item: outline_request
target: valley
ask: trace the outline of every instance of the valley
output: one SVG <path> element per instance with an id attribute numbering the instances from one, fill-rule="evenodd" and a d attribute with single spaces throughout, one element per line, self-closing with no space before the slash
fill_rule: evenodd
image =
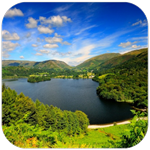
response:
<path id="1" fill-rule="evenodd" d="M 148 66 L 148 49 L 144 49 L 136 50 L 124 54 L 114 53 L 110 53 L 99 55 L 87 60 L 81 64 L 75 67 L 72 67 L 61 61 L 56 60 L 52 60 L 40 62 L 34 62 L 20 61 L 2 61 L 2 78 L 10 78 L 27 77 L 30 82 L 36 82 L 36 78 L 39 81 L 50 80 L 50 78 L 74 79 L 86 79 L 91 78 L 95 81 L 99 82 L 99 86 L 97 89 L 97 93 L 101 98 L 105 99 L 114 100 L 118 102 L 127 102 L 132 104 L 138 108 L 147 108 L 147 86 L 148 80 L 147 82 Z M 46 72 L 46 74 L 43 73 Z"/>
<path id="2" fill-rule="evenodd" d="M 146 133 L 147 129 L 147 120 L 139 119 L 143 117 L 147 118 L 148 108 L 148 104 L 147 85 L 148 81 L 147 77 L 148 71 L 148 49 L 142 49 L 127 53 L 122 55 L 118 54 L 103 54 L 90 59 L 75 67 L 72 67 L 62 62 L 54 61 L 35 62 L 17 61 L 3 61 L 2 71 L 3 83 L 2 87 L 3 113 L 3 131 L 7 138 L 15 145 L 21 147 L 49 147 L 53 148 L 66 147 L 84 148 L 127 147 L 130 145 L 121 143 L 131 138 L 125 137 L 127 128 L 132 136 L 138 136 L 134 132 L 134 128 L 138 128 L 142 135 Z M 128 124 L 116 123 L 118 122 L 132 118 L 133 116 L 133 120 L 124 122 Z M 19 137 L 19 132 L 12 132 L 17 129 L 20 130 L 22 137 L 20 141 Z M 106 123 L 112 123 L 110 126 L 105 126 Z M 8 108 L 15 106 L 13 111 Z M 51 142 L 46 142 L 48 136 L 50 141 Z M 93 129 L 96 127 L 102 127 L 99 129 Z M 26 135 L 29 130 L 31 134 Z M 139 126 L 142 122 L 143 126 Z M 22 130 L 26 127 L 26 131 Z M 16 116 L 19 112 L 20 115 Z M 140 137 L 140 140 L 144 137 Z"/>

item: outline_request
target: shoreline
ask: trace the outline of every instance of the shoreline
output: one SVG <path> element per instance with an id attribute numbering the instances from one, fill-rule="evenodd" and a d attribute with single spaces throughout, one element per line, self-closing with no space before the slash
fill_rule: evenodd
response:
<path id="1" fill-rule="evenodd" d="M 121 121 L 117 121 L 112 123 L 103 124 L 99 124 L 95 125 L 97 124 L 93 125 L 89 125 L 88 128 L 88 129 L 92 129 L 103 128 L 107 127 L 114 126 L 114 124 L 115 122 L 115 125 L 119 125 L 128 124 L 132 122 L 130 121 L 134 118 L 130 118 L 130 119 L 123 120 Z M 139 119 L 148 120 L 148 117 L 139 117 L 141 118 L 137 118 L 137 122 L 138 120 Z"/>
<path id="2" fill-rule="evenodd" d="M 114 123 L 117 125 L 128 124 L 129 124 L 132 119 L 131 117 L 130 119 L 128 119 L 121 121 L 115 121 L 117 122 L 112 123 L 100 124 L 96 124 L 90 125 L 89 124 L 88 129 L 92 129 L 103 128 L 107 127 L 114 126 Z"/>

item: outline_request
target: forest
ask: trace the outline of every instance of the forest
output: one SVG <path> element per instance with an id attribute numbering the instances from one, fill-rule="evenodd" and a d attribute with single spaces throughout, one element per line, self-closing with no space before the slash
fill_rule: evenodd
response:
<path id="1" fill-rule="evenodd" d="M 142 108 L 147 110 L 148 104 L 148 55 L 147 51 L 143 52 L 135 57 L 135 58 L 115 67 L 104 71 L 103 72 L 99 71 L 100 72 L 97 71 L 96 75 L 93 79 L 94 81 L 98 81 L 99 82 L 99 86 L 97 89 L 97 93 L 101 98 L 106 99 L 115 100 L 120 102 L 123 101 L 127 101 L 132 103 L 135 107 Z"/>
<path id="2" fill-rule="evenodd" d="M 46 138 L 51 142 L 53 142 L 48 144 L 53 144 L 54 140 L 52 136 L 44 137 L 44 132 L 48 131 L 53 132 L 58 132 L 58 133 L 62 132 L 66 135 L 71 135 L 69 136 L 77 135 L 88 132 L 87 131 L 87 127 L 89 124 L 89 119 L 88 119 L 86 114 L 81 111 L 77 110 L 75 112 L 67 111 L 68 110 L 63 111 L 58 108 L 51 105 L 52 106 L 45 105 L 38 100 L 37 99 L 34 103 L 31 98 L 27 97 L 22 93 L 21 92 L 18 96 L 16 92 L 16 91 L 6 87 L 3 83 L 2 90 L 2 124 L 5 129 L 5 127 L 9 127 L 12 128 L 13 126 L 15 131 L 19 127 L 17 126 L 21 124 L 23 126 L 19 126 L 22 128 L 26 126 L 28 127 L 21 130 L 29 130 L 26 128 L 30 128 L 32 129 L 37 128 L 43 131 L 43 137 L 41 138 Z M 12 137 L 10 136 L 15 136 L 11 134 L 13 133 L 7 133 L 6 136 L 12 140 L 9 141 L 14 143 L 12 144 L 15 144 Z M 26 133 L 27 138 L 31 137 L 32 135 L 33 137 L 32 132 L 30 133 Z"/>

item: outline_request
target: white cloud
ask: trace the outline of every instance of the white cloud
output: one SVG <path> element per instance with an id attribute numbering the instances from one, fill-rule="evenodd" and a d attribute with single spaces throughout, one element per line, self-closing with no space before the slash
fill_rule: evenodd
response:
<path id="1" fill-rule="evenodd" d="M 68 10 L 73 4 L 68 5 L 59 7 L 54 10 L 55 11 L 58 13 L 60 13 L 60 12 Z"/>
<path id="2" fill-rule="evenodd" d="M 130 39 L 134 40 L 147 40 L 149 38 L 147 37 L 134 37 Z"/>
<path id="3" fill-rule="evenodd" d="M 71 45 L 71 43 L 70 43 L 66 41 L 64 41 L 64 43 L 62 38 L 58 38 L 62 36 L 60 34 L 59 36 L 56 32 L 54 37 L 49 37 L 45 38 L 45 41 L 49 43 L 60 43 L 64 45 Z M 47 46 L 49 45 L 47 44 L 46 44 Z M 51 46 L 50 44 L 49 46 Z"/>
<path id="4" fill-rule="evenodd" d="M 27 28 L 36 28 L 37 26 L 37 20 L 33 19 L 35 18 L 29 17 L 31 18 L 28 18 L 29 23 L 27 24 L 26 25 Z"/>
<path id="5" fill-rule="evenodd" d="M 140 48 L 142 46 L 138 45 L 140 46 L 134 45 L 132 45 L 132 48 L 137 49 L 135 48 Z"/>
<path id="6" fill-rule="evenodd" d="M 37 53 L 34 55 L 39 56 L 44 55 L 40 53 Z"/>
<path id="7" fill-rule="evenodd" d="M 49 43 L 61 43 L 63 39 L 62 38 L 54 37 L 49 37 L 45 38 L 45 41 Z"/>
<path id="8" fill-rule="evenodd" d="M 40 33 L 49 34 L 47 33 L 51 34 L 55 31 L 54 30 L 47 28 L 49 27 L 40 26 L 39 25 L 38 30 Z"/>
<path id="9" fill-rule="evenodd" d="M 135 26 L 139 24 L 143 24 L 142 23 L 141 19 L 140 21 L 138 21 L 132 24 L 132 26 Z"/>
<path id="10" fill-rule="evenodd" d="M 10 56 L 7 51 L 2 51 L 2 57 L 6 58 L 10 58 L 8 57 Z"/>
<path id="11" fill-rule="evenodd" d="M 56 33 L 53 35 L 56 37 L 61 37 L 61 35 L 59 35 Z"/>
<path id="12" fill-rule="evenodd" d="M 17 43 L 13 43 L 9 41 L 3 41 L 2 44 L 2 57 L 7 58 L 10 56 L 9 53 L 10 52 L 14 50 L 16 50 L 14 49 L 20 45 Z"/>
<path id="13" fill-rule="evenodd" d="M 51 20 L 47 20 L 49 23 L 54 25 L 55 26 L 60 26 L 64 23 L 63 22 L 62 18 L 58 15 L 59 16 L 53 16 L 49 19 Z"/>
<path id="14" fill-rule="evenodd" d="M 147 21 L 148 20 L 142 20 L 144 21 L 140 20 L 132 24 L 132 26 L 138 26 L 136 25 L 146 26 L 148 24 Z"/>
<path id="15" fill-rule="evenodd" d="M 21 59 L 24 59 L 24 56 L 20 56 Z"/>
<path id="16" fill-rule="evenodd" d="M 32 44 L 32 47 L 38 47 L 38 45 L 34 44 Z"/>
<path id="17" fill-rule="evenodd" d="M 45 53 L 46 54 L 50 53 L 50 51 L 46 50 L 40 50 L 41 53 Z"/>
<path id="18" fill-rule="evenodd" d="M 72 44 L 66 41 L 62 42 L 61 44 L 67 45 L 71 45 Z"/>
<path id="19" fill-rule="evenodd" d="M 62 16 L 63 21 L 66 22 L 72 22 L 71 19 L 65 16 Z"/>
<path id="20" fill-rule="evenodd" d="M 9 41 L 3 41 L 2 44 L 2 49 L 8 51 L 12 51 L 18 46 L 20 45 L 17 43 L 13 43 Z"/>
<path id="21" fill-rule="evenodd" d="M 40 16 L 39 19 L 40 22 L 44 24 L 44 23 L 48 23 L 46 21 L 46 17 Z"/>
<path id="22" fill-rule="evenodd" d="M 46 44 L 42 47 L 47 48 L 57 48 L 59 46 L 56 44 Z"/>
<path id="23" fill-rule="evenodd" d="M 110 47 L 116 40 L 117 42 L 118 37 L 132 31 L 133 30 L 125 30 L 123 31 L 119 31 L 112 34 L 101 39 L 97 41 L 98 40 L 94 41 L 96 40 L 91 38 L 87 39 L 83 39 L 81 35 L 80 38 L 73 40 L 71 48 L 71 55 L 69 55 L 69 57 L 62 58 L 60 57 L 55 57 L 61 59 L 63 61 L 64 61 L 69 64 L 75 66 L 90 58 L 96 56 L 91 53 L 92 51 L 96 52 L 98 49 L 102 49 Z M 135 43 L 134 41 L 132 44 Z"/>
<path id="24" fill-rule="evenodd" d="M 143 48 L 148 48 L 147 45 L 141 45 L 143 46 L 139 45 L 138 46 L 136 45 L 132 45 L 132 48 L 131 46 L 129 50 L 129 48 L 120 52 L 120 54 L 124 54 L 130 52 L 134 50 L 139 50 Z"/>
<path id="25" fill-rule="evenodd" d="M 12 18 L 10 17 L 20 16 L 24 16 L 23 12 L 19 9 L 13 8 L 15 9 L 10 9 L 6 12 L 5 17 Z"/>
<path id="26" fill-rule="evenodd" d="M 52 16 L 47 19 L 45 18 L 47 17 L 41 17 L 43 16 L 39 17 L 39 22 L 40 20 L 41 24 L 50 24 L 54 26 L 58 26 L 56 27 L 61 26 L 62 26 L 64 22 L 71 22 L 71 19 L 66 16 L 62 16 L 56 15 L 58 16 Z"/>
<path id="27" fill-rule="evenodd" d="M 78 32 L 74 35 L 78 35 L 87 30 L 91 28 L 96 27 L 96 25 L 93 25 L 82 29 Z"/>
<path id="28" fill-rule="evenodd" d="M 123 48 L 125 48 L 131 46 L 133 44 L 130 42 L 125 42 L 127 43 L 122 43 L 119 45 L 117 45 Z"/>
<path id="29" fill-rule="evenodd" d="M 95 48 L 96 45 L 92 44 L 91 45 L 87 45 L 83 47 L 80 49 L 74 51 L 63 53 L 59 53 L 61 52 L 56 51 L 47 55 L 50 57 L 51 57 L 52 54 L 53 59 L 60 60 L 65 62 L 70 65 L 75 66 L 92 57 L 94 55 L 90 55 L 91 51 Z M 63 59 L 62 57 L 63 55 Z"/>
<path id="30" fill-rule="evenodd" d="M 131 48 L 134 48 L 135 47 L 136 48 L 136 45 L 133 45 L 133 44 L 138 43 L 138 41 L 134 41 L 134 42 L 126 42 L 126 43 L 122 43 L 120 45 L 117 45 L 123 48 L 126 48 L 131 46 Z M 132 46 L 131 45 L 132 45 Z M 137 47 L 138 48 L 138 47 Z"/>
<path id="31" fill-rule="evenodd" d="M 14 33 L 10 34 L 10 32 L 6 30 L 3 30 L 2 33 L 2 38 L 5 40 L 20 40 L 20 38 L 17 33 Z"/>

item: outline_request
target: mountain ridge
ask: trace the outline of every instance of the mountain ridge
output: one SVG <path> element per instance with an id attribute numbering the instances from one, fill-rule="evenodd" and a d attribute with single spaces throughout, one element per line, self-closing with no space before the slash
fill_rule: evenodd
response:
<path id="1" fill-rule="evenodd" d="M 76 66 L 73 67 L 68 65 L 68 64 L 63 61 L 57 60 L 53 60 L 37 61 L 19 60 L 2 60 L 2 65 L 3 67 L 8 66 L 23 66 L 29 68 L 37 68 L 42 69 L 40 68 L 46 69 L 50 69 L 54 68 L 59 69 L 66 69 L 64 68 L 70 69 L 74 68 L 75 69 L 82 70 L 86 69 L 84 70 L 103 69 L 108 69 L 114 67 L 127 61 L 133 58 L 142 52 L 148 49 L 149 48 L 144 48 L 142 49 L 131 51 L 127 53 L 122 54 L 118 53 L 107 53 L 92 57 L 92 58 L 86 60 L 80 64 Z"/>
<path id="2" fill-rule="evenodd" d="M 50 69 L 54 68 L 59 69 L 63 69 L 68 68 L 68 69 L 72 67 L 70 66 L 64 62 L 62 61 L 56 60 L 52 60 L 40 61 L 42 62 L 38 61 L 39 62 L 34 61 L 18 60 L 2 60 L 2 65 L 3 67 L 8 66 L 23 66 L 29 68 L 39 68 L 39 70 L 42 66 L 43 69 Z"/>

